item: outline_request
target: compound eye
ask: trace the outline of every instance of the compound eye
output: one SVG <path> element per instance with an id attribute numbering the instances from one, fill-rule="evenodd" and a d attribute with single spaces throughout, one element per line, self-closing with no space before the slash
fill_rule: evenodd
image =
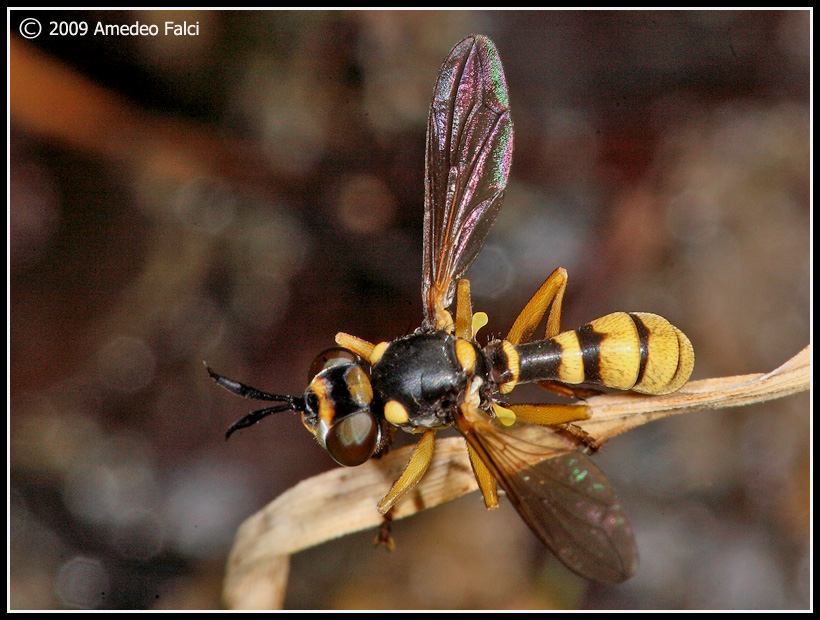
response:
<path id="1" fill-rule="evenodd" d="M 344 466 L 357 466 L 367 461 L 374 453 L 379 440 L 380 431 L 378 423 L 374 415 L 368 411 L 362 410 L 342 418 L 329 429 L 325 438 L 325 447 L 336 462 Z"/>
<path id="2" fill-rule="evenodd" d="M 359 357 L 350 350 L 339 347 L 334 347 L 325 350 L 316 356 L 310 367 L 308 381 L 312 381 L 314 377 L 327 368 L 342 364 L 357 363 L 360 361 Z"/>

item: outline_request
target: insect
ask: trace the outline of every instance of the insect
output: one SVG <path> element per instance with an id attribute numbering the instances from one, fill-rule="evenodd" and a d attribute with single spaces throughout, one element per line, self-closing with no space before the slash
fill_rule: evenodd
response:
<path id="1" fill-rule="evenodd" d="M 311 382 L 302 396 L 277 395 L 258 390 L 208 370 L 217 384 L 240 396 L 277 403 L 244 416 L 229 428 L 227 435 L 280 411 L 300 412 L 304 425 L 339 464 L 354 467 L 388 450 L 395 427 L 421 436 L 403 473 L 377 507 L 384 516 L 422 478 L 432 458 L 435 432 L 453 426 L 463 435 L 477 482 L 487 508 L 497 507 L 499 483 L 525 522 L 565 565 L 585 578 L 614 583 L 628 579 L 637 568 L 638 551 L 623 509 L 610 483 L 582 451 L 596 446 L 574 423 L 589 416 L 585 405 L 507 404 L 506 396 L 519 384 L 534 382 L 566 396 L 584 396 L 588 385 L 653 394 L 675 392 L 689 379 L 694 363 L 694 351 L 687 337 L 664 318 L 652 314 L 615 312 L 575 330 L 560 332 L 560 313 L 568 276 L 562 268 L 552 273 L 523 309 L 505 338 L 478 345 L 475 332 L 488 321 L 485 313 L 473 313 L 468 279 L 461 279 L 478 252 L 500 208 L 511 166 L 513 135 L 506 80 L 495 45 L 485 36 L 471 36 L 456 44 L 440 69 L 429 112 L 426 148 L 422 293 L 425 317 L 415 333 L 376 345 L 344 333 L 336 334 L 337 347 L 319 354 L 310 369 Z M 516 430 L 540 426 L 542 436 L 536 441 Z M 546 327 L 543 339 L 531 339 L 546 314 Z"/>

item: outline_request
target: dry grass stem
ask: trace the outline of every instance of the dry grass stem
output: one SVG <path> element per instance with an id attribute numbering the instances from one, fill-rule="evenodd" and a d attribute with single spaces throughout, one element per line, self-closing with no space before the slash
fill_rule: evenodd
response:
<path id="1" fill-rule="evenodd" d="M 405 466 L 412 450 L 411 446 L 391 452 L 382 459 L 372 460 L 356 468 L 339 468 L 300 482 L 244 522 L 238 531 L 229 559 L 223 595 L 226 605 L 233 609 L 264 609 L 281 608 L 286 588 L 290 554 L 350 533 L 378 526 L 382 520 L 375 507 Z M 690 382 L 676 393 L 659 397 L 650 397 L 628 393 L 609 394 L 592 397 L 585 402 L 591 409 L 591 418 L 577 424 L 601 444 L 619 434 L 648 422 L 684 412 L 740 406 L 779 398 L 808 390 L 810 377 L 810 345 L 773 372 Z M 424 478 L 394 509 L 394 518 L 399 519 L 461 496 L 477 488 L 462 438 L 437 439 L 434 458 Z M 532 427 L 534 435 L 543 429 Z"/>

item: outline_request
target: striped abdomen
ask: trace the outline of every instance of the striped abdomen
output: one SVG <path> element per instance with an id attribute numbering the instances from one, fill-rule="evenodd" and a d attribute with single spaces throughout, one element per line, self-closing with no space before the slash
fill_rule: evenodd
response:
<path id="1" fill-rule="evenodd" d="M 542 381 L 557 381 L 571 385 L 590 384 L 650 394 L 663 394 L 676 391 L 688 380 L 694 365 L 693 347 L 687 337 L 664 318 L 654 314 L 617 312 L 600 318 L 576 330 L 561 333 L 549 339 L 516 345 L 497 341 L 488 345 L 488 354 L 497 370 L 506 365 L 504 372 L 498 373 L 501 392 L 507 393 L 518 383 Z"/>

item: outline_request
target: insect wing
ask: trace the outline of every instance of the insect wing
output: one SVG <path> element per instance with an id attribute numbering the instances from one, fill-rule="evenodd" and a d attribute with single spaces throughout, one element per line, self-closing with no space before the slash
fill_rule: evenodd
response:
<path id="1" fill-rule="evenodd" d="M 482 35 L 464 39 L 454 47 L 440 69 L 429 112 L 426 153 L 423 289 L 426 327 L 434 327 L 453 300 L 456 280 L 461 277 L 475 258 L 501 206 L 510 168 L 513 144 L 513 132 L 506 81 L 498 53 L 492 41 Z"/>
<path id="2" fill-rule="evenodd" d="M 465 429 L 461 421 L 459 428 L 505 490 L 516 509 L 535 534 L 569 569 L 586 578 L 609 583 L 617 583 L 627 579 L 637 570 L 638 554 L 632 531 L 614 490 L 601 471 L 582 453 L 562 446 L 563 440 L 548 429 L 530 426 L 510 431 L 501 430 L 484 421 L 476 421 Z"/>

